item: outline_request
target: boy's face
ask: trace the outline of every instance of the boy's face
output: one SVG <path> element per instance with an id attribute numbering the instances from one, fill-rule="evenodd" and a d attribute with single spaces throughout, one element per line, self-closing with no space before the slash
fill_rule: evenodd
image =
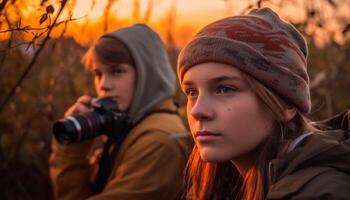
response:
<path id="1" fill-rule="evenodd" d="M 249 157 L 251 152 L 271 133 L 274 125 L 274 119 L 271 113 L 267 112 L 262 105 L 257 96 L 252 90 L 242 76 L 242 73 L 237 69 L 229 65 L 218 63 L 203 63 L 190 68 L 185 74 L 181 86 L 187 97 L 187 114 L 191 132 L 198 147 L 201 156 L 204 161 L 216 162 L 231 161 L 235 162 Z"/>
<path id="2" fill-rule="evenodd" d="M 124 111 L 128 110 L 132 102 L 134 95 L 136 87 L 137 76 L 135 68 L 129 64 L 124 64 L 108 65 L 101 62 L 95 57 L 94 61 L 92 65 L 92 70 L 94 78 L 94 83 L 95 87 L 98 97 L 109 97 L 116 101 L 120 110 Z"/>

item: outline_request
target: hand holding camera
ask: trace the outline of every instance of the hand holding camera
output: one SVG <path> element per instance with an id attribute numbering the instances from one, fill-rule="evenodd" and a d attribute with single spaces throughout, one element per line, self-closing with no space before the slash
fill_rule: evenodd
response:
<path id="1" fill-rule="evenodd" d="M 118 108 L 118 103 L 109 98 L 98 98 L 94 99 L 88 96 L 82 96 L 77 101 L 65 114 L 65 118 L 56 121 L 53 126 L 54 135 L 57 141 L 62 144 L 66 144 L 78 142 L 94 138 L 102 134 L 106 135 L 117 140 L 123 137 L 127 133 L 131 126 L 129 118 L 125 112 L 121 112 Z"/>
<path id="2" fill-rule="evenodd" d="M 74 105 L 73 105 L 65 112 L 64 117 L 67 117 L 76 114 L 82 114 L 93 111 L 93 109 L 91 105 L 91 101 L 94 99 L 90 96 L 85 95 L 78 98 Z"/>

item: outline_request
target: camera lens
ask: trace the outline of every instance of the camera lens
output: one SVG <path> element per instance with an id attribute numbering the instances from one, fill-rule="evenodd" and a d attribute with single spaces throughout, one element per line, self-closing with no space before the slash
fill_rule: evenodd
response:
<path id="1" fill-rule="evenodd" d="M 91 104 L 94 109 L 93 111 L 82 114 L 74 115 L 61 119 L 57 120 L 53 125 L 53 129 L 54 135 L 57 141 L 62 144 L 67 144 L 71 143 L 78 142 L 96 137 L 102 134 L 109 134 L 114 136 L 115 130 L 122 130 L 127 127 L 119 127 L 119 125 L 124 125 L 124 118 L 120 118 L 119 115 L 125 116 L 120 112 L 119 113 L 117 102 L 109 98 L 102 98 L 94 100 Z"/>
<path id="2" fill-rule="evenodd" d="M 81 127 L 78 121 L 72 116 L 62 119 L 59 120 L 55 122 L 53 127 L 54 135 L 57 141 L 62 144 L 68 144 L 78 140 L 78 135 L 82 134 L 81 133 Z"/>
<path id="3" fill-rule="evenodd" d="M 79 142 L 84 140 L 93 138 L 104 132 L 103 128 L 106 127 L 106 120 L 103 115 L 102 115 L 97 112 L 91 112 L 81 115 L 75 115 L 59 120 L 54 123 L 53 128 L 54 134 L 57 141 L 62 144 L 67 144 L 75 142 Z"/>

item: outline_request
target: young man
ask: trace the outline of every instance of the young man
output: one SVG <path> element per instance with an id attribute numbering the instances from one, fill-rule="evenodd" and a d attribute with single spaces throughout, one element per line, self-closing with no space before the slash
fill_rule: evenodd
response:
<path id="1" fill-rule="evenodd" d="M 50 173 L 53 185 L 55 199 L 72 199 L 76 200 L 80 199 L 103 200 L 112 199 L 116 200 L 167 199 L 176 199 L 181 192 L 183 172 L 191 147 L 190 140 L 183 136 L 186 131 L 181 118 L 177 113 L 172 98 L 175 94 L 176 78 L 168 59 L 164 45 L 158 35 L 144 24 L 138 24 L 133 26 L 125 28 L 103 35 L 92 48 L 91 47 L 83 59 L 85 66 L 93 72 L 96 92 L 98 97 L 108 97 L 118 103 L 118 108 L 129 116 L 132 126 L 126 137 L 121 144 L 113 145 L 106 147 L 112 166 L 109 166 L 102 160 L 99 168 L 95 165 L 91 166 L 88 156 L 93 144 L 93 140 L 64 145 L 53 142 L 53 150 L 50 160 Z M 64 113 L 66 117 L 76 114 L 81 114 L 91 111 L 90 105 L 93 97 L 83 96 Z M 111 172 L 101 177 L 109 167 L 111 167 Z M 120 149 L 115 153 L 111 153 L 116 147 Z M 105 185 L 103 179 L 107 180 Z"/>

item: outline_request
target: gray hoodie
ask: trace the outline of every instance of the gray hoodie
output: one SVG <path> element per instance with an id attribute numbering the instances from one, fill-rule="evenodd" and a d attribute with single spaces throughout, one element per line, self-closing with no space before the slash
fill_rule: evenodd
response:
<path id="1" fill-rule="evenodd" d="M 165 46 L 159 36 L 145 24 L 137 24 L 135 25 L 120 29 L 116 31 L 105 34 L 104 36 L 112 36 L 122 41 L 128 48 L 131 53 L 134 60 L 137 73 L 137 83 L 134 97 L 129 110 L 129 115 L 131 118 L 132 122 L 136 122 L 148 112 L 152 110 L 153 107 L 166 99 L 175 95 L 176 89 L 176 77 L 169 61 Z"/>

